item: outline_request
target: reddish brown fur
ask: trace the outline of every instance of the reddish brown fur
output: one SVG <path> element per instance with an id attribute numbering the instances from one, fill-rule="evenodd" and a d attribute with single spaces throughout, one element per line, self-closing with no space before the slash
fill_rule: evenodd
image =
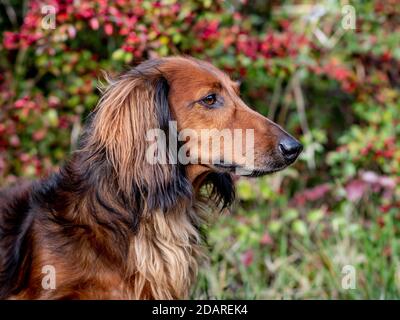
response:
<path id="1" fill-rule="evenodd" d="M 175 57 L 146 62 L 111 82 L 85 130 L 80 147 L 58 173 L 45 180 L 0 192 L 0 297 L 12 299 L 172 299 L 188 297 L 190 286 L 196 276 L 198 259 L 202 256 L 200 236 L 198 230 L 207 207 L 216 207 L 220 199 L 226 206 L 234 199 L 231 171 L 219 169 L 210 164 L 176 165 L 151 165 L 145 162 L 145 152 L 149 145 L 145 138 L 146 131 L 152 128 L 165 128 L 166 120 L 176 119 L 179 130 L 190 128 L 197 130 L 208 128 L 225 129 L 255 129 L 255 175 L 279 170 L 287 165 L 276 152 L 279 139 L 286 134 L 282 129 L 245 105 L 238 95 L 238 86 L 225 74 L 208 63 L 188 58 Z M 42 288 L 42 267 L 50 264 L 56 268 L 56 290 Z M 211 92 L 216 93 L 224 100 L 223 107 L 212 110 L 202 107 L 197 101 Z M 202 186 L 209 186 L 209 196 L 205 198 L 199 192 Z"/>

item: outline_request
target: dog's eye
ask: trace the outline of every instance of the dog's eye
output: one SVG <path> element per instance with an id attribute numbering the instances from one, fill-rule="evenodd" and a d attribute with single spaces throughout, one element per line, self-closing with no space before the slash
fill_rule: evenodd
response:
<path id="1" fill-rule="evenodd" d="M 210 94 L 208 95 L 201 100 L 201 102 L 207 106 L 211 107 L 212 106 L 217 102 L 217 98 L 216 94 Z"/>

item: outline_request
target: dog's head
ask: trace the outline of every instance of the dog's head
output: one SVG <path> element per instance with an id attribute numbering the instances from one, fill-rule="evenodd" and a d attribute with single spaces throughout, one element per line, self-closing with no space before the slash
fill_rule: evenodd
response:
<path id="1" fill-rule="evenodd" d="M 239 97 L 239 86 L 224 73 L 208 63 L 190 58 L 172 57 L 146 61 L 112 81 L 106 90 L 95 112 L 88 144 L 98 153 L 104 152 L 107 160 L 115 170 L 119 189 L 128 194 L 134 189 L 139 191 L 147 200 L 147 207 L 152 208 L 160 207 L 165 211 L 175 204 L 177 198 L 184 196 L 191 196 L 193 190 L 209 181 L 227 204 L 232 200 L 233 194 L 231 174 L 240 174 L 256 176 L 281 170 L 295 161 L 302 149 L 302 145 L 279 126 L 247 106 Z M 159 155 L 162 144 L 167 148 L 161 148 L 166 157 L 151 159 L 153 155 Z M 153 134 L 154 128 L 162 132 L 161 137 Z"/>
<path id="2" fill-rule="evenodd" d="M 302 150 L 302 145 L 279 126 L 247 106 L 240 97 L 238 82 L 233 81 L 223 72 L 206 62 L 191 59 L 175 58 L 165 59 L 160 69 L 167 80 L 169 88 L 168 99 L 170 109 L 177 124 L 180 135 L 179 140 L 185 140 L 185 150 L 190 159 L 189 164 L 201 166 L 197 171 L 207 171 L 228 172 L 256 176 L 281 170 L 295 161 Z"/>

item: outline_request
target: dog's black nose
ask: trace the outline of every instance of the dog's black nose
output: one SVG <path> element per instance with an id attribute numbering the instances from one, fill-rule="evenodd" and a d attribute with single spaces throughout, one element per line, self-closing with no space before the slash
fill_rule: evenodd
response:
<path id="1" fill-rule="evenodd" d="M 291 162 L 295 160 L 301 152 L 303 150 L 303 146 L 298 141 L 291 137 L 286 137 L 281 140 L 279 144 L 279 148 L 282 154 L 287 162 Z"/>

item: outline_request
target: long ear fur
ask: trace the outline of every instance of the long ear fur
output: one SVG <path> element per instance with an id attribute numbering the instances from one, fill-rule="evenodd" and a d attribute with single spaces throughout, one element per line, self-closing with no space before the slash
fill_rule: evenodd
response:
<path id="1" fill-rule="evenodd" d="M 151 129 L 160 128 L 166 131 L 168 127 L 168 122 L 171 118 L 168 102 L 168 83 L 157 68 L 160 60 L 151 60 L 142 64 L 112 81 L 106 89 L 93 115 L 90 131 L 86 135 L 85 149 L 94 154 L 104 154 L 106 160 L 114 170 L 118 191 L 128 203 L 143 201 L 141 205 L 135 204 L 136 208 L 140 207 L 146 212 L 160 209 L 166 212 L 180 199 L 191 198 L 192 186 L 185 176 L 184 169 L 177 164 L 152 164 L 146 161 L 146 151 L 150 147 L 150 142 L 146 141 L 146 134 Z"/>

